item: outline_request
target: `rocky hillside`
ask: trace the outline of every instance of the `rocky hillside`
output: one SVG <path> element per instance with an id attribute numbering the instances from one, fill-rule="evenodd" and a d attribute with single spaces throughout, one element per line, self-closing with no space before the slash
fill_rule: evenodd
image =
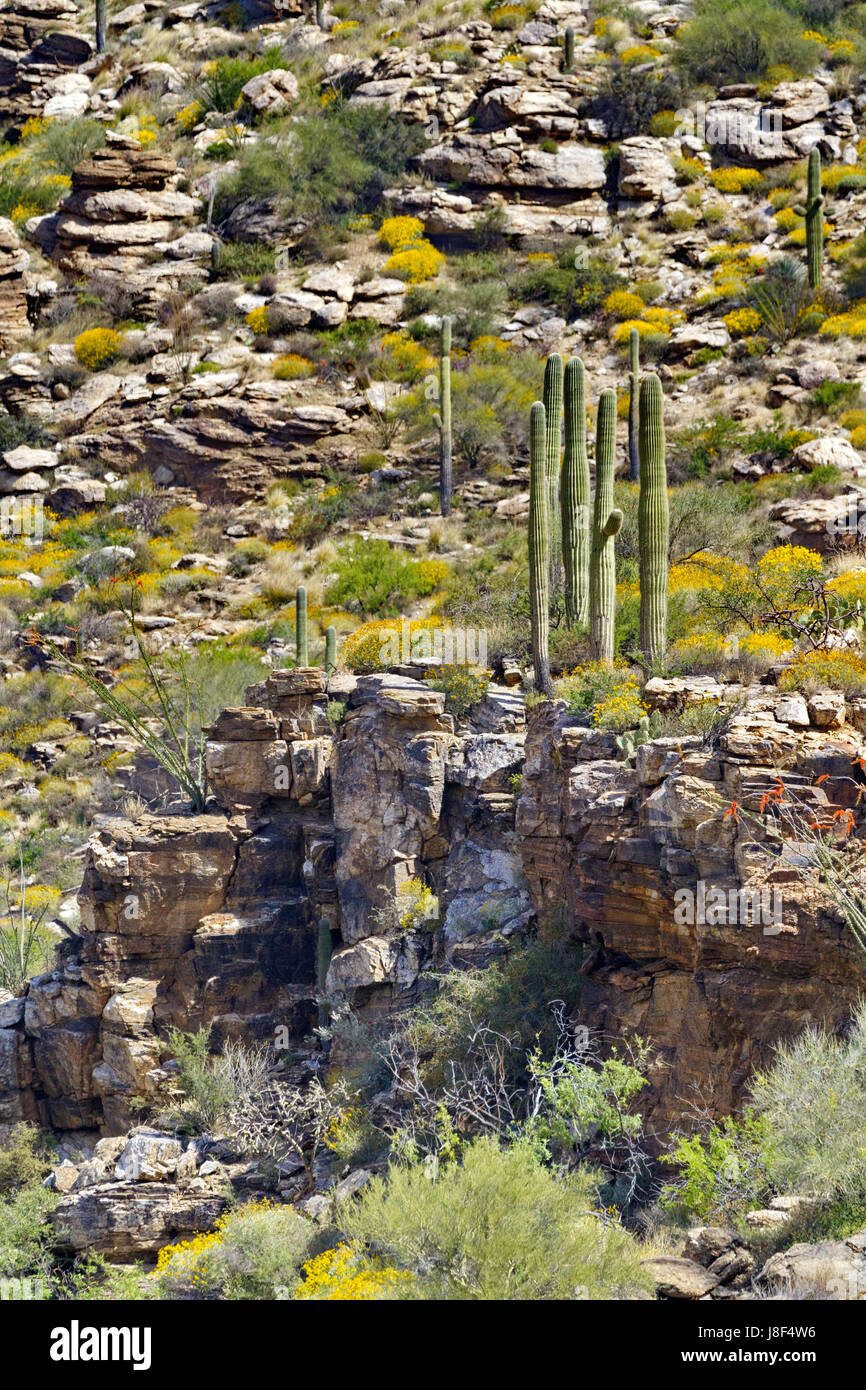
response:
<path id="1" fill-rule="evenodd" d="M 0 1245 L 0 1278 L 41 1278 L 54 1298 L 860 1298 L 866 1218 L 861 1091 L 866 673 L 862 513 L 866 491 L 866 17 L 844 0 L 605 4 L 592 0 L 384 0 L 360 16 L 341 3 L 139 3 L 97 11 L 70 0 L 10 0 L 0 12 L 0 849 L 0 1214 L 31 1233 Z M 518 1190 L 536 1239 L 501 1259 L 474 1243 Z"/>

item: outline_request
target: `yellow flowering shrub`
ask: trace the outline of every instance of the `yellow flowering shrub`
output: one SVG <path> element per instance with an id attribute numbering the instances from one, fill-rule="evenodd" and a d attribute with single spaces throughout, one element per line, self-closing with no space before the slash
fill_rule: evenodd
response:
<path id="1" fill-rule="evenodd" d="M 424 223 L 416 217 L 408 216 L 395 216 L 384 219 L 379 229 L 379 240 L 392 251 L 404 246 L 421 238 L 424 232 Z"/>
<path id="2" fill-rule="evenodd" d="M 384 335 L 381 342 L 381 351 L 388 355 L 396 368 L 412 380 L 424 373 L 432 371 L 437 367 L 437 361 L 422 344 L 415 341 L 405 329 L 399 329 Z"/>
<path id="3" fill-rule="evenodd" d="M 369 231 L 373 225 L 373 218 L 371 214 L 362 214 L 349 221 L 347 225 L 349 230 L 357 233 Z"/>
<path id="4" fill-rule="evenodd" d="M 107 366 L 116 359 L 120 348 L 120 335 L 111 328 L 93 328 L 80 333 L 74 340 L 74 351 L 78 362 L 90 371 L 97 371 Z"/>
<path id="5" fill-rule="evenodd" d="M 397 1297 L 400 1286 L 413 1281 L 415 1277 L 409 1272 L 387 1267 L 378 1261 L 364 1256 L 352 1245 L 344 1243 L 335 1248 L 324 1252 L 307 1262 L 302 1268 L 303 1280 L 294 1293 L 294 1298 L 300 1300 L 343 1301 L 372 1301 Z"/>
<path id="6" fill-rule="evenodd" d="M 672 110 L 666 109 L 656 113 L 650 118 L 649 128 L 650 134 L 659 137 L 669 137 L 673 135 L 679 124 L 676 113 Z"/>
<path id="7" fill-rule="evenodd" d="M 760 315 L 753 308 L 743 307 L 732 311 L 723 316 L 723 321 L 733 337 L 741 337 L 754 332 L 760 325 L 762 321 Z"/>
<path id="8" fill-rule="evenodd" d="M 640 339 L 651 337 L 666 336 L 665 329 L 661 326 L 649 321 L 644 317 L 640 319 L 628 319 L 617 324 L 612 332 L 613 341 L 619 344 L 629 344 L 632 329 L 636 330 Z"/>
<path id="9" fill-rule="evenodd" d="M 307 378 L 313 374 L 315 370 L 313 363 L 307 358 L 299 354 L 291 353 L 280 356 L 274 366 L 273 371 L 274 377 L 279 380 L 295 380 Z"/>
<path id="10" fill-rule="evenodd" d="M 267 305 L 262 305 L 248 312 L 245 316 L 245 321 L 247 324 L 257 336 L 262 336 L 267 335 L 269 328 L 269 314 Z"/>
<path id="11" fill-rule="evenodd" d="M 842 413 L 839 418 L 839 424 L 844 428 L 852 430 L 860 426 L 866 425 L 866 410 L 862 409 L 851 409 Z"/>
<path id="12" fill-rule="evenodd" d="M 757 170 L 752 168 L 735 166 L 730 166 L 712 171 L 710 180 L 714 188 L 718 191 L 730 194 L 737 194 L 758 189 L 764 182 L 762 174 Z"/>
<path id="13" fill-rule="evenodd" d="M 837 650 L 827 651 L 815 650 L 799 655 L 779 677 L 778 685 L 781 690 L 810 690 L 820 688 L 838 689 L 852 695 L 866 694 L 866 658 L 847 650 Z"/>
<path id="14" fill-rule="evenodd" d="M 438 667 L 431 670 L 428 683 L 435 689 L 445 694 L 445 705 L 448 712 L 461 716 L 485 697 L 490 679 L 490 672 L 468 664 L 452 664 Z"/>
<path id="15" fill-rule="evenodd" d="M 641 700 L 636 679 L 630 679 L 612 690 L 606 697 L 595 705 L 592 712 L 592 722 L 595 727 L 616 732 L 622 732 L 635 726 L 643 715 L 649 713 L 649 709 Z"/>
<path id="16" fill-rule="evenodd" d="M 184 133 L 190 133 L 198 123 L 204 113 L 204 106 L 197 98 L 179 111 L 174 119 Z"/>
<path id="17" fill-rule="evenodd" d="M 642 317 L 645 308 L 644 301 L 637 294 L 623 290 L 614 290 L 603 301 L 604 310 L 618 320 L 626 320 Z"/>
<path id="18" fill-rule="evenodd" d="M 429 241 L 422 239 L 401 247 L 394 251 L 385 264 L 383 273 L 393 275 L 412 284 L 419 284 L 436 276 L 445 262 L 445 257 Z"/>
<path id="19" fill-rule="evenodd" d="M 829 592 L 853 604 L 859 601 L 866 606 L 866 569 L 858 569 L 845 572 L 829 580 L 826 587 Z"/>
<path id="20" fill-rule="evenodd" d="M 333 37 L 339 37 L 353 33 L 360 28 L 360 23 L 356 20 L 342 20 L 334 24 L 330 32 Z"/>
<path id="21" fill-rule="evenodd" d="M 411 930 L 423 923 L 436 918 L 438 914 L 438 900 L 428 885 L 420 879 L 412 877 L 399 885 L 396 892 L 396 903 L 401 929 Z"/>
<path id="22" fill-rule="evenodd" d="M 619 57 L 624 64 L 640 63 L 654 61 L 661 56 L 660 50 L 646 44 L 637 44 L 629 46 L 620 52 Z"/>
<path id="23" fill-rule="evenodd" d="M 523 25 L 529 16 L 529 11 L 525 5 L 505 3 L 497 6 L 490 11 L 490 21 L 495 29 L 516 28 Z"/>
<path id="24" fill-rule="evenodd" d="M 778 634 L 765 631 L 749 633 L 738 638 L 739 649 L 748 656 L 775 660 L 787 654 L 791 649 L 791 640 Z"/>
<path id="25" fill-rule="evenodd" d="M 850 437 L 850 442 L 855 448 L 862 449 L 866 449 L 866 424 L 856 426 L 851 430 Z"/>
<path id="26" fill-rule="evenodd" d="M 852 61 L 856 54 L 856 46 L 851 40 L 845 39 L 833 40 L 829 45 L 829 52 L 831 60 L 835 63 L 846 63 Z"/>
<path id="27" fill-rule="evenodd" d="M 512 345 L 507 341 L 490 333 L 478 337 L 470 343 L 470 351 L 482 357 L 490 359 L 496 359 L 506 356 L 512 349 Z"/>
<path id="28" fill-rule="evenodd" d="M 708 669 L 716 670 L 724 660 L 728 649 L 724 638 L 717 634 L 700 632 L 680 639 L 673 643 L 668 653 L 669 661 L 678 664 L 682 664 L 694 670 Z"/>
<path id="29" fill-rule="evenodd" d="M 839 337 L 843 336 L 858 339 L 866 337 L 866 301 L 858 301 L 847 311 L 827 317 L 818 329 L 819 335 L 831 337 Z"/>
<path id="30" fill-rule="evenodd" d="M 32 217 L 41 215 L 42 209 L 35 204 L 18 202 L 12 209 L 9 215 L 10 219 L 17 227 L 21 227 L 24 223 Z"/>

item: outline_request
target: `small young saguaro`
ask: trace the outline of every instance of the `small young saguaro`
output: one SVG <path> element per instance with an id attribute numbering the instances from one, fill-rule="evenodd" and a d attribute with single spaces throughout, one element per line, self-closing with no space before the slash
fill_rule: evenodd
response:
<path id="1" fill-rule="evenodd" d="M 586 444 L 585 382 L 584 364 L 579 357 L 571 357 L 565 367 L 564 378 L 565 449 L 561 474 L 560 503 L 566 622 L 569 627 L 586 624 L 589 616 L 590 483 L 590 475 Z"/>
<path id="2" fill-rule="evenodd" d="M 663 415 L 663 395 L 661 382 L 657 375 L 649 374 L 641 383 L 639 398 L 639 440 L 640 488 L 638 512 L 640 607 L 639 630 L 641 650 L 648 661 L 654 663 L 664 657 L 667 641 L 667 613 L 669 520 Z"/>
<path id="3" fill-rule="evenodd" d="M 305 667 L 309 666 L 307 626 L 307 596 L 305 587 L 301 586 L 296 590 L 296 662 L 299 667 Z"/>
<path id="4" fill-rule="evenodd" d="M 440 509 L 443 517 L 449 517 L 451 508 L 452 472 L 452 422 L 451 399 L 451 318 L 444 315 L 441 324 L 440 366 L 439 394 L 440 462 Z"/>
<path id="5" fill-rule="evenodd" d="M 609 389 L 602 392 L 598 405 L 596 441 L 596 472 L 589 572 L 589 619 L 591 652 L 595 660 L 608 664 L 613 661 L 616 593 L 615 538 L 622 526 L 623 512 L 613 507 L 613 485 L 616 456 L 616 391 Z"/>
<path id="6" fill-rule="evenodd" d="M 547 420 L 543 403 L 536 401 L 530 410 L 530 492 L 529 515 L 529 580 L 532 654 L 536 689 L 549 697 L 553 693 L 549 666 L 549 508 L 547 486 Z"/>
<path id="7" fill-rule="evenodd" d="M 96 0 L 95 15 L 95 33 L 96 51 L 99 55 L 104 52 L 106 47 L 107 13 L 107 0 Z"/>
<path id="8" fill-rule="evenodd" d="M 565 30 L 564 43 L 563 72 L 568 74 L 572 72 L 574 67 L 575 41 L 574 30 L 572 26 L 567 26 Z"/>
<path id="9" fill-rule="evenodd" d="M 337 640 L 336 627 L 330 626 L 326 629 L 325 640 L 325 655 L 324 662 L 326 674 L 329 674 L 335 670 L 336 666 Z"/>
<path id="10" fill-rule="evenodd" d="M 805 217 L 808 279 L 810 288 L 814 290 L 820 288 L 822 281 L 823 257 L 823 196 L 821 190 L 821 157 L 819 148 L 815 145 L 809 153 L 807 181 L 807 196 L 805 204 L 794 208 L 797 215 Z"/>

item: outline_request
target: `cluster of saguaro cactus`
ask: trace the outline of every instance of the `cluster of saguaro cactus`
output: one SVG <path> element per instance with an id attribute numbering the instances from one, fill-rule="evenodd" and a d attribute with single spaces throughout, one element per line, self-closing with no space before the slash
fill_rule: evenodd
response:
<path id="1" fill-rule="evenodd" d="M 806 238 L 808 277 L 810 288 L 815 289 L 819 288 L 822 282 L 823 244 L 823 198 L 821 190 L 821 159 L 819 147 L 815 146 L 809 153 L 807 183 L 807 196 L 805 204 L 795 208 L 795 212 L 806 219 Z"/>
<path id="2" fill-rule="evenodd" d="M 307 621 L 307 597 L 306 590 L 304 586 L 297 588 L 296 595 L 296 664 L 300 667 L 305 667 L 309 665 L 308 650 Z"/>
<path id="3" fill-rule="evenodd" d="M 440 396 L 438 420 L 440 432 L 440 505 L 442 517 L 450 516 L 452 481 L 452 423 L 451 400 L 451 318 L 444 315 L 441 324 L 440 371 L 439 392 Z"/>
<path id="4" fill-rule="evenodd" d="M 669 519 L 663 414 L 663 393 L 658 375 L 650 374 L 641 382 L 639 400 L 639 440 L 640 490 L 638 516 L 640 603 L 639 633 L 641 650 L 651 663 L 664 656 L 667 637 L 667 614 Z"/>
<path id="5" fill-rule="evenodd" d="M 603 390 L 598 403 L 595 466 L 595 493 L 590 520 L 590 478 L 586 447 L 585 373 L 582 361 L 574 356 L 562 370 L 562 359 L 555 354 L 546 361 L 544 401 L 533 403 L 530 415 L 530 475 L 529 554 L 532 643 L 536 688 L 548 694 L 551 690 L 548 643 L 551 554 L 554 531 L 559 536 L 564 577 L 566 620 L 569 626 L 588 624 L 593 659 L 607 663 L 613 661 L 616 584 L 615 539 L 623 523 L 623 513 L 612 504 L 616 455 L 616 391 Z M 637 345 L 631 342 L 630 446 L 634 441 L 639 471 L 640 645 L 651 664 L 663 656 L 666 647 L 669 528 L 662 387 L 659 378 L 652 373 L 640 384 Z M 559 476 L 560 415 L 564 393 L 565 455 Z M 552 478 L 559 478 L 554 509 Z"/>

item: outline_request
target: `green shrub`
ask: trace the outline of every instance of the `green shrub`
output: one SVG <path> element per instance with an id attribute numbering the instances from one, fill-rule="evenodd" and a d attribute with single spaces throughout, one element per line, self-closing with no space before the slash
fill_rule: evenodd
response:
<path id="1" fill-rule="evenodd" d="M 0 1279 L 46 1277 L 50 1275 L 52 1266 L 51 1249 L 54 1233 L 48 1215 L 58 1202 L 57 1195 L 40 1186 L 19 1189 L 5 1200 L 0 1200 Z"/>
<path id="2" fill-rule="evenodd" d="M 461 1163 L 445 1164 L 434 1182 L 422 1165 L 390 1169 L 387 1178 L 374 1178 L 355 1203 L 341 1208 L 340 1224 L 351 1237 L 375 1246 L 390 1262 L 416 1274 L 418 1285 L 407 1283 L 408 1297 L 452 1300 L 619 1299 L 640 1297 L 651 1285 L 641 1266 L 639 1247 L 624 1230 L 592 1213 L 593 1177 L 587 1172 L 561 1177 L 541 1165 L 528 1143 L 500 1148 L 494 1139 L 478 1138 L 464 1149 Z"/>
<path id="3" fill-rule="evenodd" d="M 223 56 L 208 64 L 199 86 L 199 97 L 204 109 L 227 113 L 234 110 L 241 95 L 242 88 L 254 77 L 270 70 L 284 66 L 281 47 L 276 46 L 269 49 L 260 57 L 256 58 Z"/>
<path id="4" fill-rule="evenodd" d="M 256 282 L 261 276 L 273 272 L 275 265 L 276 248 L 257 242 L 244 242 L 234 241 L 221 245 L 218 263 L 215 273 L 217 279 L 226 280 L 242 280 L 248 283 Z"/>
<path id="5" fill-rule="evenodd" d="M 342 549 L 336 568 L 337 577 L 325 593 L 326 603 L 343 606 L 366 617 L 385 617 L 398 615 L 411 599 L 428 595 L 436 589 L 446 573 L 446 567 L 442 561 L 415 561 L 399 550 L 392 548 L 386 540 L 364 541 L 357 539 Z"/>
<path id="6" fill-rule="evenodd" d="M 691 82 L 715 85 L 760 81 L 773 66 L 787 66 L 796 76 L 812 71 L 818 60 L 821 49 L 803 38 L 803 21 L 773 0 L 697 0 L 692 18 L 679 29 L 675 41 L 675 61 Z"/>
<path id="7" fill-rule="evenodd" d="M 4 1199 L 17 1190 L 39 1184 L 51 1168 L 50 1148 L 34 1126 L 23 1122 L 12 1126 L 7 1139 L 0 1151 L 0 1199 Z"/>
<path id="8" fill-rule="evenodd" d="M 205 1132 L 218 1123 L 235 1104 L 264 1085 L 268 1066 L 264 1053 L 240 1047 L 229 1040 L 220 1055 L 212 1055 L 210 1048 L 211 1029 L 208 1025 L 191 1034 L 172 1027 L 167 1031 L 167 1049 L 178 1065 L 170 1112 L 170 1122 L 183 1132 Z"/>
<path id="9" fill-rule="evenodd" d="M 764 1199 L 770 1189 L 766 1155 L 768 1133 L 766 1124 L 750 1111 L 741 1122 L 728 1116 L 718 1123 L 711 1123 L 704 1132 L 673 1138 L 670 1150 L 663 1157 L 663 1161 L 680 1169 L 678 1177 L 663 1187 L 660 1199 L 661 1206 L 688 1219 L 711 1223 L 720 1220 L 733 1220 Z"/>
<path id="10" fill-rule="evenodd" d="M 590 257 L 586 265 L 576 263 L 573 249 L 561 252 L 555 264 L 548 263 L 530 270 L 521 277 L 516 287 L 516 293 L 525 299 L 539 300 L 550 304 L 569 319 L 599 308 L 610 291 L 627 286 L 627 278 L 612 269 L 599 257 Z"/>
<path id="11" fill-rule="evenodd" d="M 289 1207 L 254 1202 L 246 1204 L 222 1218 L 214 1232 L 174 1246 L 166 1246 L 160 1251 L 157 1269 L 159 1296 L 165 1299 L 273 1300 L 287 1298 L 298 1283 L 303 1264 L 333 1242 L 333 1234 L 325 1227 L 314 1224 Z"/>
<path id="12" fill-rule="evenodd" d="M 605 75 L 592 102 L 592 114 L 606 124 L 610 138 L 619 140 L 650 131 L 653 118 L 660 112 L 674 110 L 682 106 L 686 97 L 686 89 L 678 73 L 666 71 L 660 74 L 655 68 L 640 72 L 632 65 L 617 63 Z"/>

